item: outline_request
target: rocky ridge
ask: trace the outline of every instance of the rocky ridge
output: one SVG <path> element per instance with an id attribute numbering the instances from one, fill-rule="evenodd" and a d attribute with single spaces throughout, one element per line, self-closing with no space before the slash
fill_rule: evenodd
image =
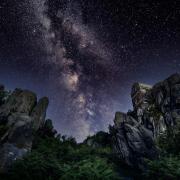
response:
<path id="1" fill-rule="evenodd" d="M 168 128 L 172 128 L 178 123 L 180 123 L 180 74 L 174 74 L 165 80 L 156 84 L 152 87 L 146 84 L 136 83 L 133 85 L 131 94 L 133 106 L 133 110 L 126 113 L 117 112 L 114 121 L 114 125 L 110 129 L 110 133 L 112 138 L 112 142 L 114 151 L 119 158 L 127 164 L 131 166 L 143 169 L 145 168 L 145 158 L 150 159 L 154 159 L 158 157 L 158 150 L 154 142 L 156 138 Z"/>
<path id="2" fill-rule="evenodd" d="M 35 93 L 27 90 L 15 89 L 11 94 L 4 99 L 1 99 L 0 114 L 0 170 L 3 171 L 9 168 L 16 159 L 22 158 L 27 152 L 31 150 L 34 134 L 44 123 L 45 121 L 46 110 L 48 106 L 48 98 L 44 97 L 37 101 L 37 97 Z M 4 86 L 1 86 L 0 91 L 0 95 L 5 94 Z"/>

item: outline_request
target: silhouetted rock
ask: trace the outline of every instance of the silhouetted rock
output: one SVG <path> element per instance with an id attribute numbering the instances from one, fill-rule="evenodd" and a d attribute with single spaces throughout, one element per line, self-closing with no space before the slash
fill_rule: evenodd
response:
<path id="1" fill-rule="evenodd" d="M 133 110 L 126 113 L 117 112 L 114 121 L 114 125 L 110 127 L 110 134 L 108 133 L 100 132 L 93 136 L 88 138 L 83 142 L 95 148 L 109 146 L 109 144 L 113 144 L 113 149 L 116 155 L 124 162 L 129 165 L 143 170 L 146 166 L 145 159 L 154 159 L 158 157 L 158 151 L 154 142 L 157 137 L 168 128 L 172 128 L 178 123 L 180 123 L 180 74 L 174 74 L 165 80 L 152 86 L 140 83 L 136 83 L 133 85 L 131 94 L 133 106 Z M 11 94 L 5 92 L 4 86 L 0 86 L 0 170 L 6 171 L 16 159 L 22 158 L 27 152 L 31 150 L 34 137 L 34 133 L 38 131 L 43 136 L 53 137 L 56 133 L 56 132 L 53 128 L 51 120 L 45 121 L 46 111 L 49 102 L 47 96 L 37 101 L 37 96 L 32 91 L 17 89 Z"/>
<path id="2" fill-rule="evenodd" d="M 13 161 L 20 158 L 27 152 L 31 150 L 34 134 L 40 127 L 45 121 L 46 110 L 48 105 L 48 99 L 44 98 L 40 99 L 38 103 L 36 94 L 32 92 L 27 90 L 15 89 L 14 91 L 0 107 L 0 126 L 3 131 L 4 132 L 0 132 L 0 169 L 4 171 L 8 169 L 8 167 L 12 165 Z"/>
<path id="3" fill-rule="evenodd" d="M 112 137 L 113 145 L 115 153 L 128 165 L 137 167 L 141 169 L 145 168 L 144 158 L 152 159 L 158 157 L 158 152 L 155 146 L 154 140 L 162 133 L 169 128 L 173 128 L 176 124 L 180 122 L 180 74 L 174 74 L 165 80 L 157 84 L 152 87 L 151 86 L 139 83 L 135 83 L 132 88 L 131 96 L 134 110 L 126 114 L 121 112 L 116 113 L 114 122 L 114 126 L 110 128 L 110 132 Z"/>
<path id="4" fill-rule="evenodd" d="M 132 166 L 142 169 L 146 166 L 143 160 L 144 158 L 153 159 L 157 157 L 158 153 L 153 140 L 153 135 L 152 131 L 148 130 L 135 119 L 134 118 L 123 113 L 118 112 L 115 117 L 114 124 L 116 124 L 112 127 L 110 127 L 110 132 L 112 139 L 113 148 L 118 157 L 124 162 L 129 165 Z"/>

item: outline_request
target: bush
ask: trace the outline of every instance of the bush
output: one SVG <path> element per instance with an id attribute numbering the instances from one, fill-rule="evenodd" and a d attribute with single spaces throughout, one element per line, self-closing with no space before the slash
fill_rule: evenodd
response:
<path id="1" fill-rule="evenodd" d="M 4 103 L 8 98 L 11 93 L 10 91 L 0 90 L 0 105 L 4 104 Z"/>
<path id="2" fill-rule="evenodd" d="M 148 170 L 145 175 L 146 178 L 148 179 L 152 179 L 155 177 L 160 180 L 169 180 L 173 179 L 172 180 L 180 179 L 180 133 L 180 127 L 178 124 L 177 126 L 169 129 L 165 132 L 158 138 L 157 145 L 159 147 L 160 151 L 160 158 L 157 160 L 148 162 Z"/>
<path id="3" fill-rule="evenodd" d="M 154 179 L 154 177 L 159 180 L 176 180 L 180 179 L 180 157 L 168 156 L 170 157 L 163 157 L 158 160 L 154 161 L 151 161 L 147 164 L 149 164 L 149 168 L 145 176 L 148 179 Z"/>
<path id="4" fill-rule="evenodd" d="M 67 180 L 72 179 L 76 180 L 83 179 L 92 180 L 96 180 L 120 179 L 113 165 L 109 160 L 108 156 L 111 152 L 109 148 L 93 148 L 85 144 L 77 144 L 74 138 L 69 138 L 60 135 L 52 137 L 52 133 L 50 133 L 51 125 L 49 130 L 43 131 L 38 132 L 38 136 L 37 136 L 31 152 L 28 154 L 21 160 L 17 160 L 10 172 L 2 177 L 0 179 L 7 180 L 18 180 L 22 179 L 31 180 L 58 180 L 62 179 Z M 45 135 L 45 131 L 47 134 Z"/>
<path id="5" fill-rule="evenodd" d="M 180 151 L 180 127 L 179 125 L 173 128 L 174 129 L 169 129 L 164 133 L 160 136 L 157 142 L 157 144 L 160 149 L 162 153 L 167 154 L 171 154 L 178 155 Z"/>
<path id="6" fill-rule="evenodd" d="M 102 131 L 100 131 L 95 134 L 95 135 L 87 137 L 84 141 L 84 143 L 96 148 L 99 147 L 105 147 L 110 146 L 111 142 L 110 138 L 110 134 L 107 133 Z"/>
<path id="7" fill-rule="evenodd" d="M 110 180 L 120 179 L 117 174 L 114 170 L 112 164 L 108 163 L 106 159 L 101 158 L 97 157 L 92 157 L 85 160 L 83 160 L 69 167 L 69 170 L 65 172 L 63 176 L 60 178 L 63 180 L 75 179 L 80 180 L 80 179 L 85 180 L 83 179 L 90 180 Z"/>

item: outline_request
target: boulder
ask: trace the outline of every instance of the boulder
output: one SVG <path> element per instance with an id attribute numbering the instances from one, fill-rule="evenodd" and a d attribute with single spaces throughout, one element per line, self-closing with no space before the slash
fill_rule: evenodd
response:
<path id="1" fill-rule="evenodd" d="M 117 121 L 115 118 L 114 122 L 115 120 L 115 125 L 114 126 L 110 128 L 110 133 L 112 138 L 112 142 L 114 151 L 121 160 L 130 166 L 133 166 L 141 169 L 146 167 L 145 166 L 145 162 L 144 160 L 145 158 L 152 159 L 156 158 L 158 156 L 158 152 L 155 146 L 153 139 L 153 133 L 149 130 L 147 129 L 132 117 L 128 116 L 124 116 L 125 118 L 122 123 L 117 125 L 116 121 Z"/>
<path id="2" fill-rule="evenodd" d="M 140 83 L 136 83 L 132 86 L 132 90 L 131 94 L 133 106 L 133 111 L 127 113 L 121 113 L 119 112 L 115 114 L 114 125 L 110 129 L 113 145 L 114 152 L 127 164 L 131 166 L 140 168 L 141 169 L 145 168 L 145 163 L 144 159 L 152 159 L 158 157 L 158 151 L 154 143 L 157 137 L 167 129 L 170 128 L 172 129 L 175 125 L 180 123 L 180 74 L 174 74 L 168 78 L 163 81 L 158 83 L 153 86 L 148 85 Z"/>
<path id="3" fill-rule="evenodd" d="M 13 161 L 17 159 L 22 158 L 25 153 L 31 150 L 33 138 L 34 138 L 34 134 L 41 126 L 45 122 L 46 110 L 48 106 L 48 98 L 44 97 L 37 102 L 37 98 L 36 94 L 32 92 L 27 90 L 15 89 L 0 108 L 0 126 L 3 130 L 0 134 L 0 170 L 5 171 L 12 165 Z"/>

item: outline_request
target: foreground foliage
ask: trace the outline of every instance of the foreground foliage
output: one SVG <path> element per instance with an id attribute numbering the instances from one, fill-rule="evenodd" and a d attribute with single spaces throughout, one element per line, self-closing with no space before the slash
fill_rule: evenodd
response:
<path id="1" fill-rule="evenodd" d="M 180 157 L 178 156 L 171 156 L 167 157 L 163 157 L 158 160 L 149 162 L 149 167 L 147 175 L 146 173 L 146 178 L 151 179 L 153 179 L 155 177 L 159 180 L 176 180 L 180 179 Z"/>
<path id="2" fill-rule="evenodd" d="M 155 177 L 160 180 L 176 180 L 180 179 L 180 126 L 178 125 L 175 127 L 177 128 L 169 129 L 163 134 L 159 137 L 157 144 L 160 149 L 160 158 L 157 160 L 153 161 L 149 161 L 148 165 L 149 165 L 147 173 L 145 175 L 146 179 L 152 179 Z"/>
<path id="3" fill-rule="evenodd" d="M 77 180 L 81 179 L 94 180 L 99 180 L 120 179 L 119 176 L 115 170 L 115 166 L 110 161 L 108 157 L 110 156 L 111 152 L 110 148 L 108 147 L 93 148 L 85 144 L 77 144 L 75 139 L 59 135 L 57 136 L 55 135 L 56 133 L 53 129 L 51 121 L 47 121 L 45 128 L 38 133 L 34 142 L 32 152 L 25 156 L 23 160 L 20 160 L 15 163 L 12 170 L 7 174 L 0 178 L 6 180 L 18 180 L 22 179 L 31 180 L 67 180 L 72 179 Z"/>
<path id="4" fill-rule="evenodd" d="M 74 138 L 58 135 L 54 129 L 51 120 L 47 120 L 45 126 L 36 134 L 33 146 L 32 151 L 25 156 L 24 159 L 16 161 L 11 171 L 6 174 L 0 175 L 0 179 L 5 180 L 21 180 L 19 179 L 34 180 L 74 180 L 110 180 L 123 179 L 120 177 L 133 177 L 136 179 L 143 179 L 172 180 L 176 180 L 180 179 L 180 125 L 176 128 L 168 130 L 158 138 L 157 145 L 160 150 L 160 158 L 154 161 L 148 161 L 147 171 L 141 175 L 138 170 L 133 170 L 127 167 L 122 168 L 121 163 L 113 154 L 111 150 L 109 137 L 107 133 L 100 132 L 93 136 L 88 138 L 81 144 L 76 143 Z"/>

